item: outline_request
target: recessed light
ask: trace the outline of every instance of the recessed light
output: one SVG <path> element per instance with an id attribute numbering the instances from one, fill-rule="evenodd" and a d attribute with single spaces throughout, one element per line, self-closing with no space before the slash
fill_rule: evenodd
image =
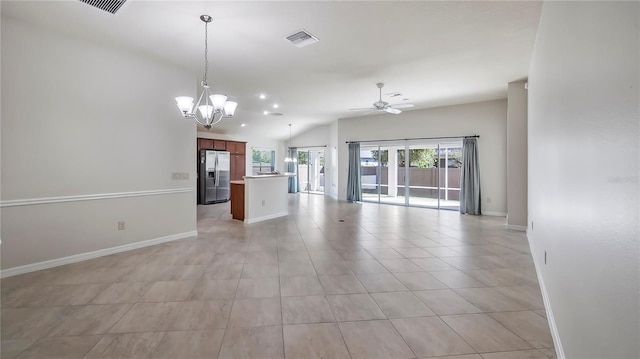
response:
<path id="1" fill-rule="evenodd" d="M 273 104 L 273 108 L 276 109 L 280 106 L 277 104 Z"/>
<path id="2" fill-rule="evenodd" d="M 265 115 L 268 115 L 269 113 L 269 112 L 265 110 L 264 112 L 263 110 L 263 114 Z"/>
<path id="3" fill-rule="evenodd" d="M 264 94 L 260 94 L 259 97 L 261 99 L 265 99 L 266 97 L 266 95 Z"/>
<path id="4" fill-rule="evenodd" d="M 242 122 L 241 127 L 245 127 L 246 125 L 247 124 L 243 123 Z"/>

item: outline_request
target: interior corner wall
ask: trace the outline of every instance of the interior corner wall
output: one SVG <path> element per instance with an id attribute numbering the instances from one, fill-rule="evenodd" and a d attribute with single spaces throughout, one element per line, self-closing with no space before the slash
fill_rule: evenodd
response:
<path id="1" fill-rule="evenodd" d="M 2 269 L 22 268 L 71 256 L 154 240 L 191 236 L 196 232 L 194 155 L 196 148 L 194 139 L 195 125 L 182 119 L 177 113 L 173 99 L 176 94 L 196 92 L 195 74 L 132 51 L 78 39 L 31 24 L 3 17 L 1 24 L 2 59 L 1 138 Z M 172 172 L 188 173 L 189 180 L 172 180 Z M 118 230 L 118 221 L 125 221 L 125 230 Z"/>
<path id="2" fill-rule="evenodd" d="M 478 143 L 482 201 L 482 210 L 483 214 L 506 215 L 507 208 L 506 196 L 506 129 L 507 103 L 505 99 L 419 110 L 405 111 L 399 115 L 386 114 L 343 119 L 338 120 L 338 167 L 339 199 L 346 199 L 346 188 L 348 168 L 348 147 L 346 141 L 417 138 L 426 137 L 457 136 L 479 135 Z"/>
<path id="3" fill-rule="evenodd" d="M 507 222 L 508 228 L 520 230 L 526 230 L 527 224 L 527 91 L 525 88 L 526 80 L 522 80 L 508 83 L 507 108 L 507 179 Z"/>
<path id="4" fill-rule="evenodd" d="M 544 2 L 529 74 L 529 114 L 528 118 L 529 170 L 529 219 L 531 223 L 528 235 L 541 286 L 546 296 L 547 311 L 555 338 L 559 358 L 640 358 L 639 337 L 639 194 L 639 118 L 640 78 L 639 65 L 640 4 L 636 2 L 607 2 Z"/>

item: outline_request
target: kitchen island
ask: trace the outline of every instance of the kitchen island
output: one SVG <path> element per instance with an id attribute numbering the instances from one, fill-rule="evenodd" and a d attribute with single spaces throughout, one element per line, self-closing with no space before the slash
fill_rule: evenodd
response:
<path id="1" fill-rule="evenodd" d="M 233 219 L 242 220 L 246 223 L 253 223 L 280 217 L 288 215 L 288 205 L 287 201 L 288 185 L 288 179 L 292 174 L 271 174 L 267 175 L 245 176 L 243 181 L 231 181 L 231 211 Z"/>

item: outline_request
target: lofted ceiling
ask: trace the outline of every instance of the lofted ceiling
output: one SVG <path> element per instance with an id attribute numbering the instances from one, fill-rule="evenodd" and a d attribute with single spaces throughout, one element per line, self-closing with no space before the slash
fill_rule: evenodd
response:
<path id="1" fill-rule="evenodd" d="M 235 118 L 224 120 L 210 131 L 240 138 L 259 135 L 274 139 L 286 139 L 289 134 L 288 124 L 293 123 L 293 134 L 342 118 L 366 114 L 348 109 L 371 106 L 378 98 L 377 82 L 385 82 L 383 93 L 400 92 L 402 96 L 382 98 L 392 104 L 406 102 L 414 103 L 416 109 L 505 98 L 508 82 L 526 78 L 542 4 L 538 1 L 172 1 L 144 1 L 128 0 L 115 16 L 76 0 L 62 1 L 23 1 L 2 1 L 2 14 L 110 46 L 136 51 L 193 71 L 195 80 L 203 76 L 204 27 L 198 16 L 204 14 L 212 15 L 213 21 L 209 26 L 209 82 L 214 92 L 222 92 L 234 97 L 240 103 Z M 284 37 L 304 28 L 318 38 L 320 42 L 301 48 L 295 47 Z M 275 101 L 282 116 L 265 116 L 262 111 L 269 110 Z M 259 100 L 258 93 L 267 93 L 267 99 Z M 176 121 L 181 119 L 176 108 Z M 402 113 L 396 118 L 402 122 Z"/>

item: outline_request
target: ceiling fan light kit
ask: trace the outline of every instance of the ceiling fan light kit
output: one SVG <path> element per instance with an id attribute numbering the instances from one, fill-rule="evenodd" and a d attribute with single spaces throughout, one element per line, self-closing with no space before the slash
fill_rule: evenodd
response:
<path id="1" fill-rule="evenodd" d="M 349 109 L 352 110 L 357 110 L 355 111 L 364 110 L 371 110 L 381 112 L 385 112 L 393 114 L 399 114 L 403 112 L 399 108 L 410 108 L 415 106 L 411 103 L 407 103 L 391 105 L 389 103 L 382 100 L 382 88 L 384 87 L 384 83 L 377 83 L 376 85 L 379 90 L 379 100 L 373 103 L 373 107 L 367 108 L 361 108 Z M 392 97 L 400 96 L 402 94 L 394 92 L 389 95 Z"/>
<path id="2" fill-rule="evenodd" d="M 193 104 L 193 97 L 185 96 L 180 96 L 175 98 L 178 107 L 184 118 L 193 119 L 203 126 L 208 129 L 222 120 L 222 118 L 229 118 L 234 116 L 238 103 L 229 99 L 226 95 L 218 94 L 212 94 L 207 81 L 208 65 L 208 24 L 212 21 L 212 17 L 208 15 L 201 15 L 200 18 L 205 24 L 205 48 L 204 55 L 205 61 L 204 76 L 201 84 L 202 90 L 197 102 Z"/>

